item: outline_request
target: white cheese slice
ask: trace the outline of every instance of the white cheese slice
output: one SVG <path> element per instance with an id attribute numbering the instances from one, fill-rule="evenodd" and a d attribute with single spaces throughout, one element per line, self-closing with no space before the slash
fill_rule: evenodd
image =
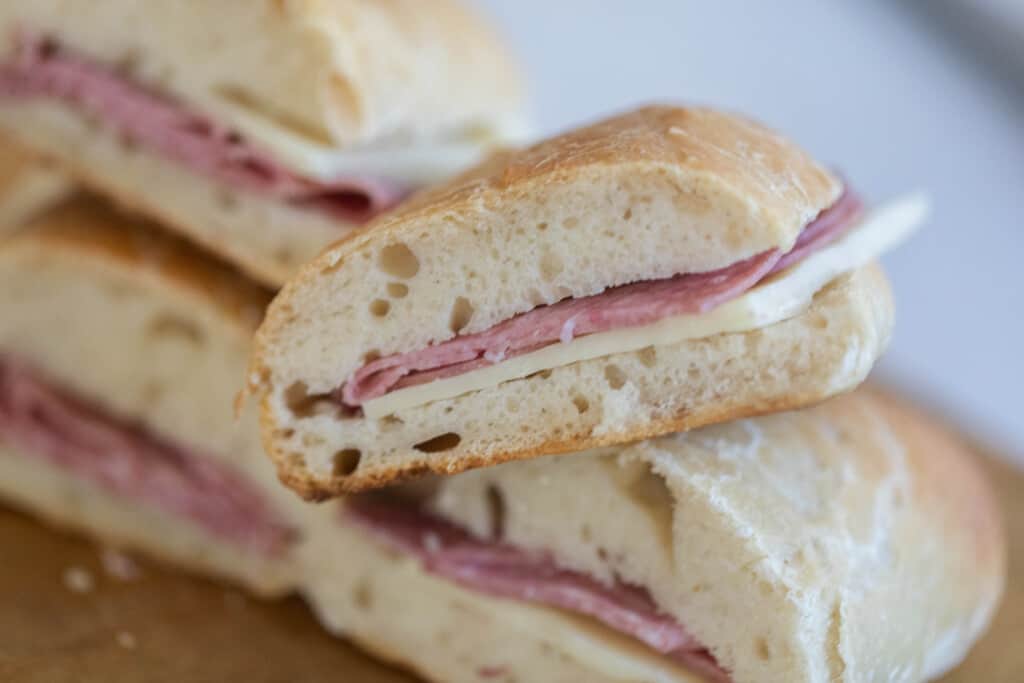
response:
<path id="1" fill-rule="evenodd" d="M 743 332 L 764 327 L 795 316 L 803 311 L 817 292 L 838 276 L 865 265 L 904 240 L 921 225 L 929 210 L 929 200 L 924 194 L 915 194 L 878 206 L 839 239 L 788 269 L 767 279 L 741 296 L 703 314 L 675 316 L 647 325 L 593 334 L 550 346 L 457 376 L 397 390 L 363 403 L 365 417 L 377 419 L 436 401 L 453 398 L 546 370 L 600 357 L 728 333 Z"/>
<path id="2" fill-rule="evenodd" d="M 434 184 L 464 170 L 476 162 L 488 151 L 500 145 L 518 144 L 526 139 L 527 128 L 520 120 L 512 118 L 497 123 L 492 127 L 467 130 L 460 135 L 423 140 L 398 140 L 361 147 L 342 148 L 315 140 L 262 115 L 258 111 L 224 98 L 211 97 L 205 104 L 217 117 L 242 133 L 271 156 L 276 161 L 298 175 L 325 182 L 341 177 L 370 177 L 389 180 L 411 187 Z"/>

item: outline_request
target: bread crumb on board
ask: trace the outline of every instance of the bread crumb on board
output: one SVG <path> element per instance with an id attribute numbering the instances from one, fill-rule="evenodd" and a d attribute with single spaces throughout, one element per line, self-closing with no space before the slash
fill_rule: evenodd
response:
<path id="1" fill-rule="evenodd" d="M 116 640 L 119 646 L 125 649 L 135 649 L 137 642 L 136 637 L 132 633 L 125 631 L 121 631 L 117 633 Z"/>
<path id="2" fill-rule="evenodd" d="M 63 581 L 66 588 L 72 592 L 82 594 L 91 592 L 95 586 L 95 582 L 92 574 L 85 569 L 79 566 L 72 566 L 64 570 L 63 577 Z"/>

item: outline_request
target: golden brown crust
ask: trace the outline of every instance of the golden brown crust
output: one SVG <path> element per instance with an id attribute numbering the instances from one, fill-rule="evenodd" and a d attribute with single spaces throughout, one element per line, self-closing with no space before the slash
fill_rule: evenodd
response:
<path id="1" fill-rule="evenodd" d="M 41 249 L 48 253 L 55 249 L 69 249 L 79 254 L 106 260 L 122 268 L 151 272 L 159 277 L 163 286 L 172 286 L 193 297 L 207 300 L 217 307 L 227 319 L 248 329 L 255 329 L 272 295 L 236 271 L 155 227 L 119 214 L 97 199 L 79 196 L 36 218 L 0 246 L 6 252 Z"/>
<path id="2" fill-rule="evenodd" d="M 967 529 L 961 539 L 972 546 L 973 551 L 969 556 L 983 575 L 988 575 L 993 583 L 1002 584 L 1005 580 L 1007 557 L 1005 526 L 999 507 L 999 500 L 979 464 L 978 449 L 973 447 L 946 422 L 941 421 L 892 392 L 870 387 L 864 391 L 893 425 L 905 445 L 909 463 L 918 484 L 915 491 L 926 514 L 941 527 Z"/>
<path id="3" fill-rule="evenodd" d="M 497 152 L 484 162 L 448 182 L 418 193 L 396 210 L 376 220 L 368 229 L 346 236 L 327 249 L 322 257 L 306 267 L 297 279 L 316 277 L 324 267 L 342 268 L 345 257 L 372 242 L 384 241 L 421 227 L 428 218 L 465 213 L 474 207 L 494 205 L 501 197 L 507 203 L 536 192 L 549 183 L 585 182 L 586 175 L 617 167 L 650 170 L 675 176 L 684 189 L 700 194 L 704 184 L 717 184 L 756 207 L 763 222 L 783 225 L 793 238 L 805 224 L 838 197 L 842 188 L 838 179 L 793 143 L 751 119 L 710 109 L 651 105 L 546 140 L 523 150 Z"/>

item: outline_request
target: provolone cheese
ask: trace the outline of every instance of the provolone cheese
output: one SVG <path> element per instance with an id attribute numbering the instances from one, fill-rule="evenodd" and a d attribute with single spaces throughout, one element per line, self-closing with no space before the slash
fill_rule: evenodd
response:
<path id="1" fill-rule="evenodd" d="M 494 127 L 466 130 L 461 135 L 422 140 L 398 140 L 359 148 L 335 146 L 315 140 L 262 115 L 258 111 L 227 99 L 213 98 L 205 104 L 220 118 L 238 130 L 254 143 L 268 152 L 275 160 L 297 174 L 316 180 L 327 182 L 342 177 L 368 177 L 387 180 L 411 187 L 434 184 L 464 170 L 475 163 L 489 150 L 501 144 L 515 144 L 525 140 L 526 127 L 515 119 L 497 123 Z"/>
<path id="2" fill-rule="evenodd" d="M 798 315 L 804 310 L 819 290 L 840 275 L 865 265 L 906 239 L 923 221 L 929 210 L 928 198 L 920 193 L 883 205 L 873 210 L 837 241 L 807 257 L 790 268 L 767 279 L 741 296 L 707 313 L 669 317 L 648 325 L 593 334 L 550 346 L 457 376 L 397 390 L 363 403 L 365 417 L 376 419 L 435 401 L 448 399 L 528 376 L 537 372 L 614 354 L 635 351 L 651 346 L 668 345 L 725 333 L 739 333 L 764 327 Z"/>

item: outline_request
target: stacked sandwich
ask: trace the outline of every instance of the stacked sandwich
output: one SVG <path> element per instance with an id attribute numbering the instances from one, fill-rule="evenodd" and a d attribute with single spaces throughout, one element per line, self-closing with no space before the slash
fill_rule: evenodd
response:
<path id="1" fill-rule="evenodd" d="M 314 529 L 304 588 L 328 626 L 437 680 L 680 681 L 918 681 L 936 677 L 959 661 L 988 623 L 1003 587 L 1005 550 L 993 498 L 966 453 L 865 390 L 813 405 L 858 386 L 883 351 L 894 321 L 889 287 L 875 259 L 921 224 L 928 206 L 918 195 L 869 208 L 850 186 L 788 141 L 748 119 L 711 110 L 650 106 L 493 158 L 442 186 L 426 191 L 306 265 L 275 299 L 256 337 L 249 389 L 260 397 L 263 440 L 285 483 L 309 500 L 344 496 L 338 518 Z M 432 477 L 383 488 L 428 472 Z"/>
<path id="2" fill-rule="evenodd" d="M 485 27 L 447 0 L 79 4 L 41 0 L 0 9 L 7 49 L 0 70 L 0 128 L 66 177 L 147 217 L 146 225 L 82 194 L 44 211 L 69 186 L 59 179 L 7 215 L 25 220 L 0 246 L 0 496 L 49 520 L 271 593 L 300 590 L 329 628 L 436 681 L 917 681 L 933 678 L 959 661 L 988 624 L 1002 589 L 1005 551 L 995 504 L 967 452 L 882 397 L 856 388 L 882 353 L 894 322 L 890 292 L 876 259 L 921 224 L 928 207 L 917 195 L 869 208 L 850 185 L 788 141 L 746 118 L 706 109 L 647 107 L 523 148 L 503 151 L 444 181 L 492 145 L 519 135 L 516 72 Z M 235 392 L 245 383 L 250 399 L 232 419 Z"/>
<path id="3" fill-rule="evenodd" d="M 251 340 L 272 293 L 301 263 L 429 182 L 438 182 L 520 133 L 521 99 L 517 70 L 486 24 L 451 0 L 324 2 L 74 2 L 25 0 L 0 7 L 0 134 L 4 134 L 0 194 L 0 435 L 0 494 L 5 500 L 60 524 L 270 593 L 295 589 L 304 515 L 324 514 L 282 488 L 262 450 L 254 411 L 234 417 L 233 399 L 244 383 Z"/>

